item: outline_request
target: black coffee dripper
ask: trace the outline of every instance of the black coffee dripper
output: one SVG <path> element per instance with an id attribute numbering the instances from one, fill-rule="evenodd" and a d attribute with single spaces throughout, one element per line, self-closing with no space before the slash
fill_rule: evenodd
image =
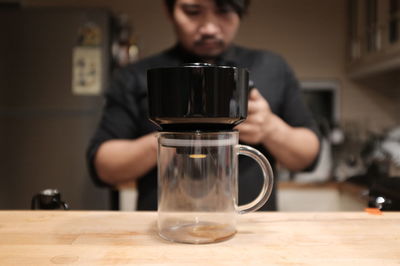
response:
<path id="1" fill-rule="evenodd" d="M 184 65 L 180 67 L 173 67 L 157 68 L 148 70 L 147 75 L 149 95 L 149 116 L 152 121 L 161 127 L 162 131 L 222 131 L 231 130 L 246 118 L 247 114 L 249 83 L 249 75 L 247 70 L 235 67 L 227 66 L 219 66 L 203 63 L 194 63 Z"/>

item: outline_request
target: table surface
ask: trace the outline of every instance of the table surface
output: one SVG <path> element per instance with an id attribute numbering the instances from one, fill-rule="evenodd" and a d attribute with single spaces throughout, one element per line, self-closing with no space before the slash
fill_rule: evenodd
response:
<path id="1" fill-rule="evenodd" d="M 55 264 L 114 265 L 132 264 L 171 265 L 382 265 L 400 265 L 400 212 L 384 212 L 380 216 L 364 212 L 328 213 L 305 213 L 259 212 L 238 216 L 238 232 L 232 239 L 215 244 L 195 245 L 174 243 L 163 240 L 157 235 L 156 226 L 157 212 L 67 211 L 0 211 L 0 265 L 51 265 Z"/>

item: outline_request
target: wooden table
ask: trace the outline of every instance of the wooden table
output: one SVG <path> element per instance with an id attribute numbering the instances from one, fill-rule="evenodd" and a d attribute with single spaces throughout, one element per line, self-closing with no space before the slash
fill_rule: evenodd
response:
<path id="1" fill-rule="evenodd" d="M 142 264 L 197 265 L 343 265 L 400 265 L 400 212 L 392 213 L 386 212 L 381 215 L 375 215 L 367 213 L 255 213 L 239 216 L 238 231 L 235 237 L 227 241 L 215 244 L 199 245 L 178 244 L 165 241 L 159 238 L 156 232 L 156 212 L 111 212 L 87 211 L 0 211 L 0 265 L 42 265 L 65 264 L 103 265 L 126 264 L 138 265 Z"/>

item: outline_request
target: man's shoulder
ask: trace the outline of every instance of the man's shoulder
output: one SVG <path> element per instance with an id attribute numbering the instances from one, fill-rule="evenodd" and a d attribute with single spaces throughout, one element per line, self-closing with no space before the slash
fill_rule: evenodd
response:
<path id="1" fill-rule="evenodd" d="M 141 90 L 145 87 L 147 74 L 147 70 L 153 68 L 159 67 L 166 66 L 173 64 L 173 58 L 169 54 L 169 50 L 165 50 L 154 55 L 144 58 L 120 68 L 116 69 L 112 74 L 112 78 L 115 82 L 124 84 L 124 87 L 128 88 L 131 90 Z"/>
<path id="2" fill-rule="evenodd" d="M 168 49 L 163 51 L 139 60 L 127 66 L 127 68 L 131 71 L 137 71 L 139 72 L 146 71 L 151 68 L 161 67 L 166 66 L 171 66 L 174 64 L 173 59 L 170 54 L 172 49 Z"/>

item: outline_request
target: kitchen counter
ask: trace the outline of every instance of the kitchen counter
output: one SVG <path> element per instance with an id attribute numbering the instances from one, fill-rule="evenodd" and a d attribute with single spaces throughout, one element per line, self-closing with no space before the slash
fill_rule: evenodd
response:
<path id="1" fill-rule="evenodd" d="M 156 212 L 63 211 L 0 211 L 0 265 L 40 265 L 67 264 L 104 265 L 125 264 L 216 265 L 269 265 L 273 264 L 296 265 L 400 265 L 400 212 L 385 212 L 380 215 L 363 212 L 331 213 L 309 213 L 259 212 L 240 216 L 238 220 L 238 232 L 234 238 L 217 244 L 195 245 L 172 243 L 161 239 L 156 232 Z"/>
<path id="2" fill-rule="evenodd" d="M 279 210 L 293 212 L 291 211 L 313 212 L 317 211 L 322 212 L 361 211 L 368 206 L 368 188 L 363 186 L 354 184 L 349 182 L 323 182 L 309 183 L 287 182 L 278 182 L 278 187 L 280 192 L 278 195 Z"/>

